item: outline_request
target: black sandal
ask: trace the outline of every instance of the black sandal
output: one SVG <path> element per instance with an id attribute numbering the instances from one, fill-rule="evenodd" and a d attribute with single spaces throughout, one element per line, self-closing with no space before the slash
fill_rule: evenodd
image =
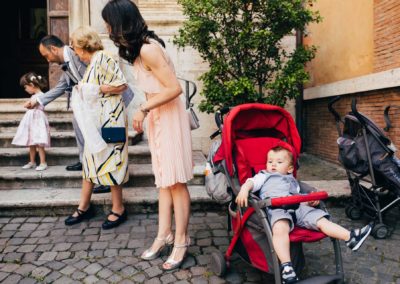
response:
<path id="1" fill-rule="evenodd" d="M 107 218 L 103 224 L 102 223 L 102 228 L 105 230 L 111 229 L 118 226 L 127 220 L 127 213 L 125 209 L 124 212 L 121 214 L 116 213 L 112 211 L 111 210 L 107 217 Z M 113 215 L 119 218 L 114 221 L 108 220 L 108 216 L 111 216 L 109 215 Z"/>
<path id="2" fill-rule="evenodd" d="M 78 214 L 78 216 L 74 217 L 73 214 L 66 218 L 65 220 L 65 224 L 66 226 L 70 226 L 82 222 L 83 220 L 92 218 L 95 215 L 92 206 L 88 206 L 90 207 L 85 211 L 82 210 L 78 208 L 76 210 L 74 213 L 77 212 Z"/>

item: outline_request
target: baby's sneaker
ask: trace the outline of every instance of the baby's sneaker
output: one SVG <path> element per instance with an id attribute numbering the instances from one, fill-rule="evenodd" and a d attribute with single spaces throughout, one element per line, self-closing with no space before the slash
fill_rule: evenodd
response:
<path id="1" fill-rule="evenodd" d="M 41 163 L 40 165 L 36 167 L 36 171 L 41 171 L 46 170 L 48 166 L 47 167 L 47 163 Z"/>
<path id="2" fill-rule="evenodd" d="M 351 230 L 350 237 L 350 238 L 346 243 L 347 246 L 354 251 L 357 251 L 361 246 L 371 232 L 372 228 L 373 227 L 369 224 L 360 229 Z"/>
<path id="3" fill-rule="evenodd" d="M 34 163 L 28 162 L 30 163 L 28 163 L 21 168 L 23 169 L 30 169 L 36 167 L 36 164 Z"/>
<path id="4" fill-rule="evenodd" d="M 291 262 L 286 262 L 288 263 L 284 263 L 281 265 L 281 269 L 282 283 L 285 284 L 290 284 L 295 283 L 299 280 L 298 277 L 297 277 Z"/>

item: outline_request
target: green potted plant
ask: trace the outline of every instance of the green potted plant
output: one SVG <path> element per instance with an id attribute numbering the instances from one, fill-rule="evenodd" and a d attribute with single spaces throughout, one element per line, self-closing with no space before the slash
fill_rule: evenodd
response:
<path id="1" fill-rule="evenodd" d="M 207 61 L 210 67 L 208 72 L 204 73 L 199 79 L 203 82 L 202 97 L 199 108 L 203 112 L 212 113 L 225 106 L 231 106 L 251 102 L 260 102 L 284 106 L 287 99 L 295 98 L 299 93 L 299 86 L 308 80 L 309 77 L 303 66 L 312 59 L 316 51 L 314 46 L 308 47 L 298 46 L 294 51 L 287 51 L 282 46 L 282 38 L 297 31 L 303 31 L 306 25 L 320 20 L 319 14 L 310 10 L 308 6 L 313 1 L 292 0 L 178 0 L 187 18 L 178 34 L 174 39 L 174 43 L 179 47 L 191 46 L 198 51 L 203 60 Z"/>

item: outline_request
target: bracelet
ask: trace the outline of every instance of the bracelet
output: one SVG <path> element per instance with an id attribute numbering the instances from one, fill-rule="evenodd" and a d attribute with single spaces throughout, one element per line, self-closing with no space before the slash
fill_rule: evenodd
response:
<path id="1" fill-rule="evenodd" d="M 149 110 L 143 107 L 143 104 L 141 104 L 140 107 L 140 111 L 144 113 L 144 115 L 147 115 L 149 112 Z"/>

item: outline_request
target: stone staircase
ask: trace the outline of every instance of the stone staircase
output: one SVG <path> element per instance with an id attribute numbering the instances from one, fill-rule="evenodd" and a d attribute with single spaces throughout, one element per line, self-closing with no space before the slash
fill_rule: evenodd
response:
<path id="1" fill-rule="evenodd" d="M 28 148 L 10 145 L 19 123 L 25 111 L 22 107 L 24 100 L 0 100 L 0 196 L 0 215 L 7 215 L 45 214 L 49 214 L 47 209 L 51 207 L 51 214 L 66 214 L 78 205 L 82 177 L 81 172 L 71 172 L 65 170 L 65 166 L 78 161 L 78 152 L 72 126 L 72 112 L 64 110 L 66 103 L 64 98 L 51 103 L 46 109 L 51 127 L 51 141 L 52 147 L 46 151 L 46 158 L 49 168 L 39 173 L 33 169 L 27 170 L 20 169 L 28 160 Z M 129 167 L 130 179 L 124 188 L 124 199 L 130 211 L 151 211 L 156 209 L 157 201 L 157 191 L 154 186 L 154 177 L 152 173 L 150 152 L 146 140 L 137 145 L 128 147 L 129 157 Z M 189 188 L 195 208 L 200 208 L 211 201 L 206 194 L 204 187 L 204 171 L 205 159 L 203 154 L 199 151 L 193 151 L 195 165 L 194 170 L 194 177 L 189 183 Z M 93 202 L 100 210 L 108 210 L 110 203 L 110 194 L 93 195 Z M 133 137 L 133 131 L 129 131 L 129 136 Z"/>

